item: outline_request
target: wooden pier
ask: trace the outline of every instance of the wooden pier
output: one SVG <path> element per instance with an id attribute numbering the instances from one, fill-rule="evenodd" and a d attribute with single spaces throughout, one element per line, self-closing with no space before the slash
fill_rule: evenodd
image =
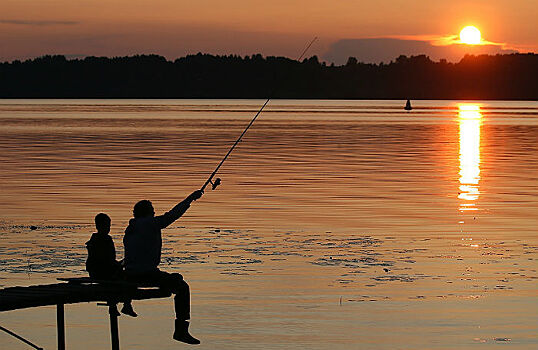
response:
<path id="1" fill-rule="evenodd" d="M 157 286 L 123 281 L 105 281 L 95 280 L 85 277 L 59 279 L 61 283 L 20 287 L 11 287 L 0 290 L 0 311 L 6 311 L 43 306 L 56 305 L 57 313 L 57 338 L 58 350 L 66 350 L 65 336 L 64 305 L 85 302 L 94 302 L 103 303 L 108 306 L 109 310 L 111 338 L 112 350 L 119 350 L 119 339 L 117 303 L 130 299 L 139 300 L 171 297 L 171 291 L 162 289 Z"/>

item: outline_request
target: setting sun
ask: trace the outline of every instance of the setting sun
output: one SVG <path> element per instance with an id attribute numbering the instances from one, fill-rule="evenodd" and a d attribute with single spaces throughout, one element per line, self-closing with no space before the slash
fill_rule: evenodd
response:
<path id="1" fill-rule="evenodd" d="M 480 30 L 473 26 L 467 26 L 461 30 L 460 34 L 460 38 L 461 42 L 466 44 L 473 45 L 479 44 L 481 41 L 481 35 Z"/>

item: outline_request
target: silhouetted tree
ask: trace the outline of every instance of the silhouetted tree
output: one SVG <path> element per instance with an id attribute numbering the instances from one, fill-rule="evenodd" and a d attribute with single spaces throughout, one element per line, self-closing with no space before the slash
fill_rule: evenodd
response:
<path id="1" fill-rule="evenodd" d="M 346 66 L 354 66 L 358 64 L 358 60 L 354 57 L 349 57 L 347 61 Z"/>
<path id="2" fill-rule="evenodd" d="M 264 57 L 258 53 L 250 56 L 226 55 L 220 56 L 198 53 L 169 61 L 159 55 L 139 55 L 128 57 L 89 57 L 69 60 L 62 56 L 45 56 L 22 62 L 18 61 L 0 63 L 0 98 L 266 98 L 278 84 L 277 98 L 377 99 L 538 99 L 538 54 L 522 54 L 466 56 L 458 63 L 450 63 L 445 60 L 434 62 L 425 55 L 407 57 L 402 55 L 389 64 L 364 64 L 351 56 L 343 66 L 327 65 L 320 62 L 316 55 L 299 62 L 285 57 Z"/>

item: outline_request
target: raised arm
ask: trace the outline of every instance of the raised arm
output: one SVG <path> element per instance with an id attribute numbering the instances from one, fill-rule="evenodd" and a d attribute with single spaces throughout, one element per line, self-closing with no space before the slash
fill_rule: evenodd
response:
<path id="1" fill-rule="evenodd" d="M 169 211 L 162 215 L 154 217 L 156 220 L 160 228 L 165 228 L 181 217 L 187 210 L 192 202 L 198 200 L 203 194 L 202 190 L 195 191 L 182 201 L 175 206 Z"/>

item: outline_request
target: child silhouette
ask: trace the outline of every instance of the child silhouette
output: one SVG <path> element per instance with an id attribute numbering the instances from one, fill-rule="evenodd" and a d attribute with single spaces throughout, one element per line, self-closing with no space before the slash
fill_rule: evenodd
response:
<path id="1" fill-rule="evenodd" d="M 116 280 L 124 278 L 124 272 L 121 262 L 116 261 L 115 247 L 112 238 L 109 234 L 111 225 L 111 218 L 106 214 L 100 213 L 95 216 L 95 223 L 97 232 L 93 233 L 90 239 L 86 244 L 88 251 L 88 257 L 86 263 L 86 270 L 89 272 L 90 278 L 98 280 Z M 126 300 L 121 310 L 122 313 L 133 317 L 138 317 L 132 307 L 131 300 Z"/>

